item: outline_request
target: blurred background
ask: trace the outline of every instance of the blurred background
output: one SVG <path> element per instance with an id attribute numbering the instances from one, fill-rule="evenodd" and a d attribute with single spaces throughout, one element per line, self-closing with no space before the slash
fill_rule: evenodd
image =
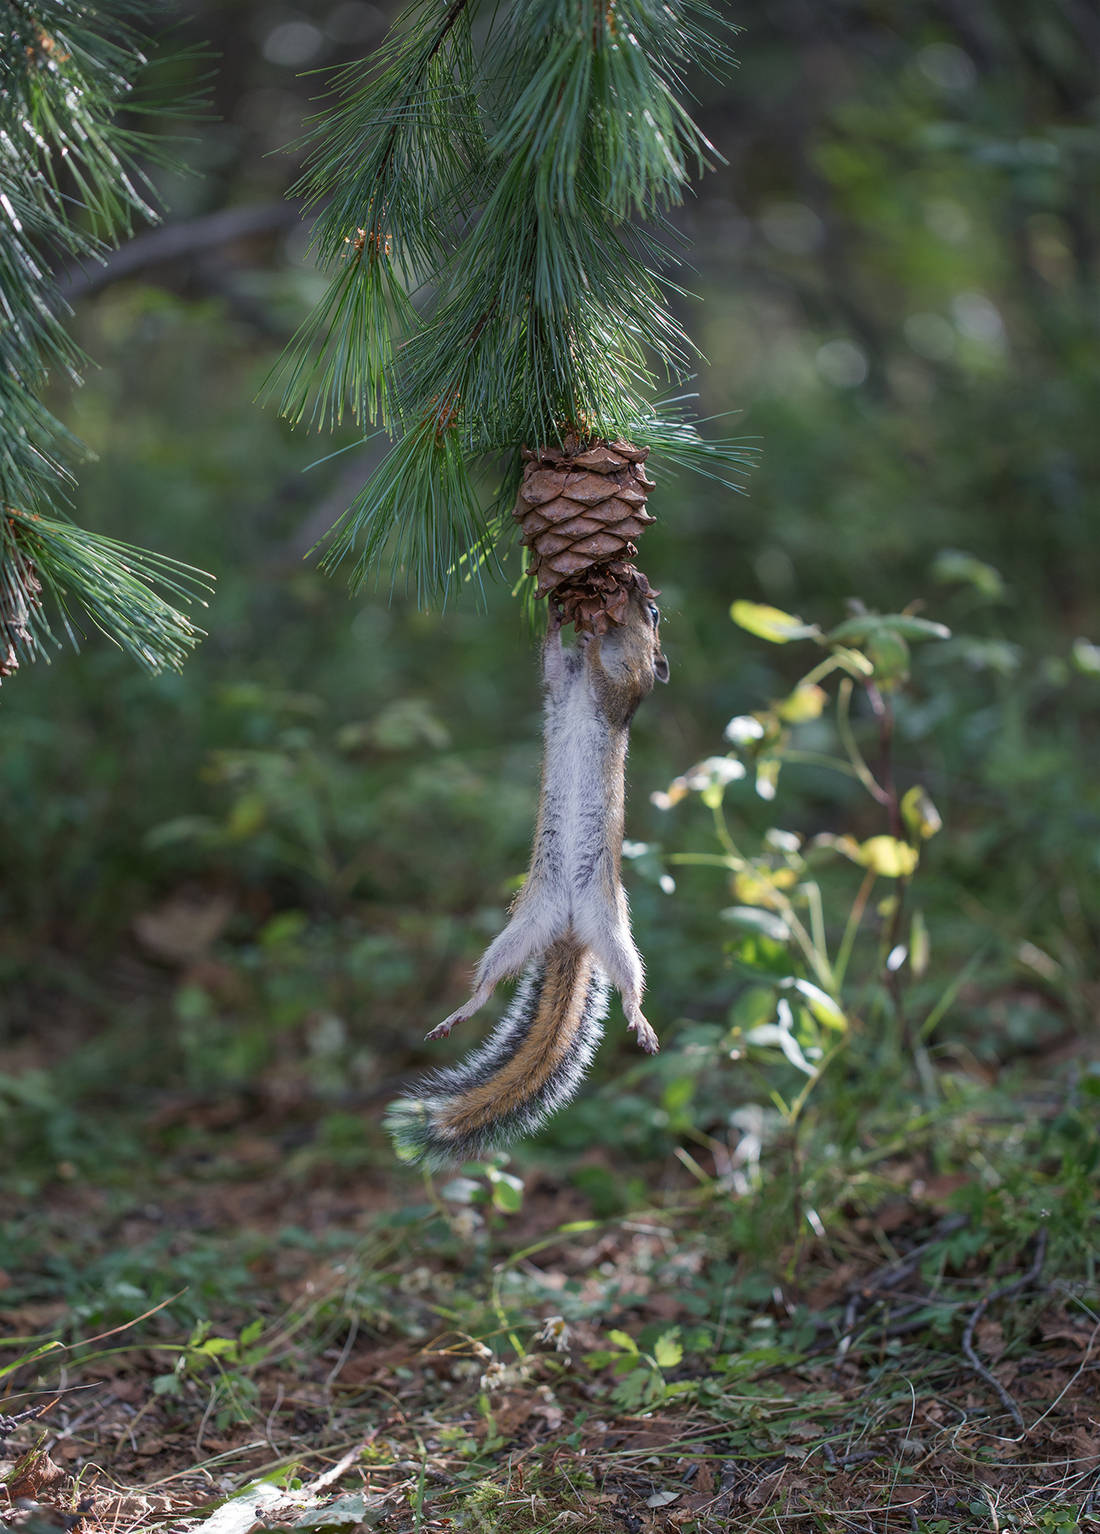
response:
<path id="1" fill-rule="evenodd" d="M 192 174 L 158 179 L 167 221 L 101 268 L 64 277 L 76 334 L 97 365 L 80 392 L 50 402 L 94 454 L 80 467 L 79 522 L 192 563 L 218 577 L 202 645 L 181 674 L 150 679 L 96 638 L 4 682 L 0 698 L 0 1180 L 14 1212 L 80 1195 L 129 1214 L 134 1241 L 164 1218 L 142 1187 L 257 1177 L 316 1225 L 391 1197 L 392 1153 L 377 1123 L 386 1100 L 419 1069 L 458 1056 L 492 1021 L 431 1047 L 422 1035 L 458 1002 L 525 869 L 537 793 L 540 717 L 535 644 L 506 585 L 429 615 L 387 589 L 354 597 L 309 554 L 377 460 L 376 445 L 291 431 L 263 398 L 267 374 L 325 286 L 309 255 L 309 226 L 286 196 L 301 166 L 292 144 L 326 88 L 326 70 L 370 53 L 392 16 L 368 0 L 223 1 L 183 7 L 168 40 L 209 43 L 214 109 L 179 146 Z M 815 657 L 764 644 L 731 624 L 730 601 L 750 597 L 831 627 L 851 597 L 890 612 L 916 600 L 955 637 L 917 650 L 896 726 L 900 783 L 925 783 L 945 823 L 921 865 L 934 977 L 983 956 L 945 1016 L 943 1037 L 967 1072 L 987 1081 L 1060 1058 L 1094 1013 L 1100 808 L 1094 772 L 1100 680 L 1097 512 L 1100 199 L 1097 194 L 1099 12 L 1085 0 L 742 0 L 735 76 L 691 81 L 716 165 L 673 220 L 687 243 L 669 254 L 678 307 L 705 358 L 689 388 L 708 434 L 747 438 L 760 452 L 742 493 L 660 467 L 642 563 L 661 595 L 672 681 L 639 712 L 631 745 L 628 837 L 650 849 L 625 867 L 662 1055 L 644 1062 L 631 1047 L 616 1005 L 590 1087 L 526 1152 L 600 1198 L 621 1152 L 659 1178 L 686 1112 L 704 1130 L 760 1092 L 732 1069 L 696 1082 L 682 1039 L 723 1024 L 741 986 L 719 911 L 731 897 L 715 869 L 664 871 L 656 853 L 710 848 L 710 816 L 696 800 L 662 812 L 649 799 L 698 760 L 724 751 L 724 724 L 785 694 Z M 753 846 L 768 829 L 874 835 L 882 817 L 848 777 L 792 763 L 771 802 L 740 782 L 726 796 L 732 822 Z M 837 748 L 825 715 L 796 726 L 806 753 Z M 192 1224 L 228 1219 L 196 1196 Z"/>

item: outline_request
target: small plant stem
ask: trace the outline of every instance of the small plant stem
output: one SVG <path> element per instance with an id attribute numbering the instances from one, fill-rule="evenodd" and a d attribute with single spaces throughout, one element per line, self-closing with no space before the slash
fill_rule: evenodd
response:
<path id="1" fill-rule="evenodd" d="M 834 968 L 835 979 L 838 990 L 842 985 L 853 947 L 877 874 L 873 868 L 868 868 L 851 909 Z"/>
<path id="2" fill-rule="evenodd" d="M 807 896 L 811 918 L 811 932 L 814 945 L 824 963 L 828 965 L 828 956 L 821 891 L 817 882 L 810 882 L 803 886 Z"/>
<path id="3" fill-rule="evenodd" d="M 735 871 L 744 864 L 742 859 L 734 859 L 724 854 L 692 853 L 672 853 L 667 855 L 666 860 L 669 864 L 678 865 L 695 865 L 718 866 Z"/>
<path id="4" fill-rule="evenodd" d="M 867 765 L 855 740 L 850 723 L 850 706 L 853 684 L 849 678 L 843 678 L 839 684 L 837 714 L 838 730 L 856 775 L 876 801 L 885 806 L 889 806 L 889 797 L 881 787 Z"/>
<path id="5" fill-rule="evenodd" d="M 833 995 L 836 983 L 827 959 L 822 958 L 803 925 L 795 913 L 790 901 L 785 897 L 780 897 L 778 908 L 790 927 L 792 932 L 822 987 Z"/>
<path id="6" fill-rule="evenodd" d="M 916 1041 L 922 1043 L 931 1035 L 965 983 L 985 959 L 988 950 L 983 948 L 972 957 L 956 977 L 947 987 L 919 1030 Z"/>
<path id="7" fill-rule="evenodd" d="M 904 904 L 909 880 L 903 876 L 896 880 L 893 909 L 883 945 L 883 958 L 888 958 L 899 941 L 904 911 Z M 885 986 L 894 1003 L 896 1017 L 900 1021 L 904 1046 L 908 1050 L 912 1048 L 913 1041 L 903 1002 L 900 968 L 895 971 L 885 970 Z"/>
<path id="8" fill-rule="evenodd" d="M 729 831 L 722 805 L 720 803 L 712 807 L 716 833 L 719 841 L 730 858 L 735 859 L 743 866 L 746 861 L 736 846 Z"/>
<path id="9" fill-rule="evenodd" d="M 802 1244 L 802 1231 L 803 1211 L 801 1181 L 801 1157 L 799 1137 L 800 1125 L 799 1117 L 795 1114 L 791 1123 L 791 1149 L 790 1156 L 792 1187 L 792 1213 L 795 1236 L 794 1250 L 788 1277 L 792 1277 L 797 1268 Z"/>
<path id="10" fill-rule="evenodd" d="M 814 667 L 797 682 L 794 690 L 815 684 L 838 668 L 842 663 L 838 656 L 834 654 L 825 658 Z"/>
<path id="11" fill-rule="evenodd" d="M 880 801 L 887 807 L 891 834 L 900 841 L 905 838 L 892 771 L 892 742 L 894 723 L 893 709 L 889 701 L 872 682 L 868 681 L 864 685 L 875 716 L 879 723 L 879 786 L 884 797 Z"/>
<path id="12" fill-rule="evenodd" d="M 813 1075 L 808 1078 L 798 1094 L 791 1103 L 785 1115 L 790 1125 L 796 1124 L 810 1094 L 822 1077 L 830 1064 L 843 1049 L 847 1047 L 850 1040 L 850 1031 L 846 1031 L 834 1046 L 826 1053 L 818 1064 Z"/>
<path id="13" fill-rule="evenodd" d="M 516 1355 L 517 1361 L 522 1363 L 527 1358 L 527 1351 L 512 1327 L 501 1300 L 500 1290 L 506 1267 L 499 1264 L 494 1273 L 491 1297 L 491 1303 L 502 1330 Z"/>
<path id="14" fill-rule="evenodd" d="M 783 752 L 783 760 L 788 763 L 796 763 L 826 767 L 852 777 L 859 778 L 860 774 L 856 770 L 849 762 L 821 753 L 788 749 Z"/>

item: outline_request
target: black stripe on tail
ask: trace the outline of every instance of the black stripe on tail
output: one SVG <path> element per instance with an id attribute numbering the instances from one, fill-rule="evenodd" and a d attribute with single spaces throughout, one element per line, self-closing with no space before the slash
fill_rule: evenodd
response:
<path id="1" fill-rule="evenodd" d="M 572 1100 L 591 1064 L 602 1036 L 609 1005 L 610 985 L 597 965 L 593 965 L 573 1043 L 557 1066 L 531 1094 L 484 1125 L 466 1133 L 440 1122 L 443 1114 L 460 1107 L 462 1098 L 489 1085 L 514 1059 L 528 1039 L 537 1018 L 546 972 L 546 956 L 527 966 L 505 1015 L 486 1041 L 457 1066 L 441 1068 L 426 1077 L 416 1095 L 399 1098 L 390 1105 L 384 1122 L 400 1159 L 408 1163 L 425 1162 L 432 1171 L 456 1162 L 481 1159 L 484 1155 L 538 1129 L 551 1114 Z"/>

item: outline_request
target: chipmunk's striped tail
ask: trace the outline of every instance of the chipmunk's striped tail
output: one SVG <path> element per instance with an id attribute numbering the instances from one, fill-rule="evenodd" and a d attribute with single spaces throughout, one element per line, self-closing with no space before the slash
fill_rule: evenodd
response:
<path id="1" fill-rule="evenodd" d="M 609 985 L 590 950 L 570 934 L 553 945 L 525 971 L 508 1011 L 487 1041 L 458 1066 L 441 1069 L 427 1077 L 419 1094 L 396 1100 L 387 1111 L 386 1124 L 402 1161 L 425 1161 L 432 1169 L 479 1157 L 534 1130 L 574 1096 L 595 1054 L 608 1008 Z"/>

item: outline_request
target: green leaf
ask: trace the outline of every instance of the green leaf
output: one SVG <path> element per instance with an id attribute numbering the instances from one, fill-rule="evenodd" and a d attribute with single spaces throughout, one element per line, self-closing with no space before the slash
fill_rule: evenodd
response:
<path id="1" fill-rule="evenodd" d="M 632 1369 L 612 1391 L 611 1398 L 615 1403 L 628 1411 L 633 1411 L 662 1398 L 664 1394 L 664 1384 L 659 1373 L 649 1367 Z"/>
<path id="2" fill-rule="evenodd" d="M 492 1203 L 495 1208 L 504 1213 L 516 1213 L 522 1208 L 524 1185 L 521 1179 L 504 1174 L 492 1179 Z"/>
<path id="3" fill-rule="evenodd" d="M 829 641 L 852 642 L 856 643 L 863 642 L 873 635 L 888 631 L 905 639 L 920 640 L 951 638 L 951 630 L 943 624 L 911 615 L 895 614 L 884 615 L 869 613 L 856 615 L 837 626 L 825 636 Z"/>
<path id="4" fill-rule="evenodd" d="M 840 1031 L 845 1031 L 849 1025 L 847 1017 L 838 1003 L 824 991 L 807 980 L 793 978 L 780 982 L 780 986 L 784 988 L 793 987 L 806 999 L 810 1013 L 816 1021 L 824 1026 Z"/>
<path id="5" fill-rule="evenodd" d="M 993 566 L 978 559 L 974 556 L 958 550 L 943 550 L 936 556 L 931 568 L 933 579 L 946 584 L 968 584 L 982 596 L 991 601 L 1002 600 L 1006 594 L 1005 582 L 1000 572 Z"/>
<path id="6" fill-rule="evenodd" d="M 198 1346 L 195 1351 L 207 1357 L 236 1356 L 238 1349 L 238 1343 L 233 1339 L 220 1337 L 211 1337 Z"/>
<path id="7" fill-rule="evenodd" d="M 680 1330 L 677 1326 L 660 1336 L 654 1346 L 653 1356 L 659 1368 L 666 1369 L 675 1367 L 682 1361 L 684 1354 L 684 1349 L 680 1340 Z"/>
<path id="8" fill-rule="evenodd" d="M 718 914 L 720 919 L 760 933 L 778 942 L 786 942 L 790 937 L 790 927 L 780 916 L 756 907 L 737 906 L 721 909 Z"/>
<path id="9" fill-rule="evenodd" d="M 372 1526 L 380 1522 L 392 1508 L 383 1496 L 371 1496 L 361 1491 L 339 1497 L 326 1507 L 308 1511 L 290 1526 L 295 1529 L 309 1529 L 318 1531 L 330 1528 L 338 1529 L 352 1525 Z"/>
<path id="10" fill-rule="evenodd" d="M 23 1355 L 14 1362 L 0 1367 L 0 1380 L 51 1352 L 61 1349 L 64 1345 L 59 1341 L 54 1339 Z"/>
<path id="11" fill-rule="evenodd" d="M 450 1180 L 440 1191 L 440 1196 L 447 1201 L 467 1205 L 486 1201 L 488 1196 L 484 1187 L 473 1178 L 460 1177 Z"/>
<path id="12" fill-rule="evenodd" d="M 757 636 L 777 644 L 784 644 L 793 640 L 820 636 L 820 631 L 816 625 L 807 625 L 799 618 L 767 605 L 743 600 L 734 601 L 729 612 L 735 623 Z"/>
<path id="13" fill-rule="evenodd" d="M 630 1335 L 620 1330 L 613 1330 L 608 1333 L 609 1340 L 613 1342 L 619 1347 L 633 1354 L 638 1354 L 637 1343 Z"/>

